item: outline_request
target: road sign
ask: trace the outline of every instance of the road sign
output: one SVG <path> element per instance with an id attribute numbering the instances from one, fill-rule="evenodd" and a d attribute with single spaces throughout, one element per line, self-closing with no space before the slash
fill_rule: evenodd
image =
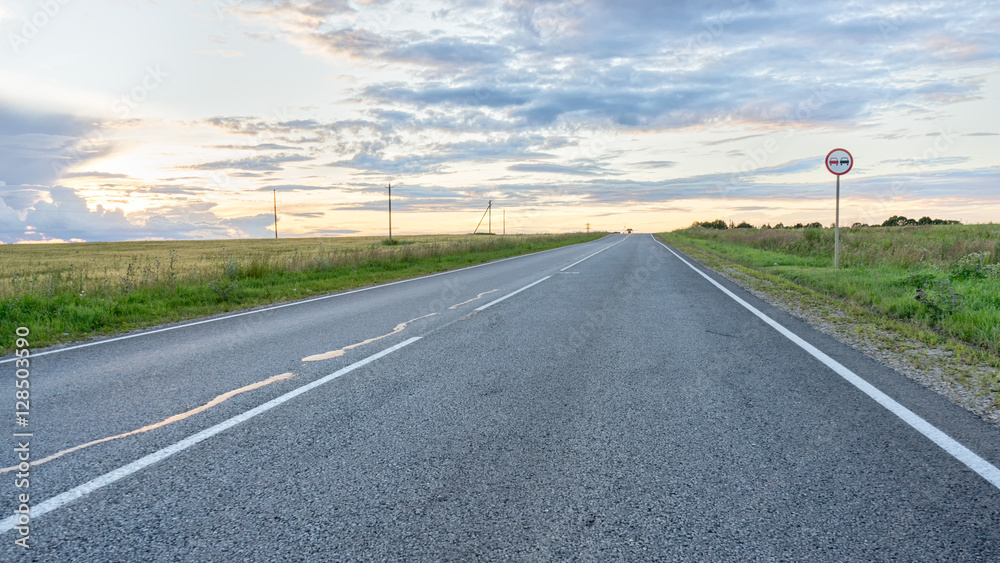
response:
<path id="1" fill-rule="evenodd" d="M 829 152 L 825 160 L 826 168 L 832 173 L 839 176 L 845 174 L 850 171 L 853 166 L 853 158 L 847 150 L 838 148 Z"/>
<path id="2" fill-rule="evenodd" d="M 829 171 L 837 176 L 836 185 L 836 207 L 835 230 L 835 241 L 834 264 L 835 269 L 839 269 L 839 210 L 840 188 L 840 176 L 845 174 L 851 170 L 853 166 L 853 158 L 847 150 L 838 148 L 829 152 L 825 159 L 825 165 Z"/>

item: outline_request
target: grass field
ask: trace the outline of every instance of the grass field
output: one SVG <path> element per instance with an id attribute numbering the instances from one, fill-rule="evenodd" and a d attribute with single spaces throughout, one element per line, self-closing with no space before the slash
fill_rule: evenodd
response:
<path id="1" fill-rule="evenodd" d="M 16 327 L 29 327 L 32 346 L 37 347 L 185 319 L 418 276 L 600 238 L 604 233 L 553 235 L 450 235 L 395 237 L 391 245 L 382 237 L 349 237 L 260 240 L 171 241 L 0 245 L 0 334 L 5 335 L 0 350 L 3 355 L 12 352 Z"/>
<path id="2" fill-rule="evenodd" d="M 841 229 L 840 270 L 833 269 L 834 231 L 828 228 L 786 229 L 712 229 L 693 227 L 659 235 L 665 242 L 710 252 L 757 271 L 778 276 L 828 295 L 862 306 L 878 314 L 913 323 L 980 348 L 996 357 L 1000 345 L 1000 224 L 948 225 Z"/>

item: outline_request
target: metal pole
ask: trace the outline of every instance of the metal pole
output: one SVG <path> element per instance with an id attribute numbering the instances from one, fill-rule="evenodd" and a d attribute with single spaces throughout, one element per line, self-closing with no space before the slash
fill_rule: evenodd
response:
<path id="1" fill-rule="evenodd" d="M 277 240 L 278 236 L 277 222 L 276 203 L 276 190 L 273 190 L 274 202 L 274 221 L 275 237 Z"/>
<path id="2" fill-rule="evenodd" d="M 835 269 L 839 269 L 839 207 L 840 185 L 840 175 L 837 175 L 836 184 L 836 212 L 835 235 Z"/>
<path id="3" fill-rule="evenodd" d="M 388 201 L 389 223 L 389 242 L 392 243 L 392 235 L 391 212 L 391 182 L 388 185 Z"/>
<path id="4" fill-rule="evenodd" d="M 489 234 L 492 234 L 492 226 L 491 228 L 492 215 L 491 210 L 492 202 L 490 199 L 488 206 L 489 217 L 488 226 L 488 230 Z"/>
<path id="5" fill-rule="evenodd" d="M 474 231 L 475 235 L 478 231 L 479 226 L 481 226 L 482 221 L 486 219 L 486 217 L 490 210 L 488 206 L 488 209 L 484 211 L 484 213 L 480 220 L 477 224 L 477 226 Z"/>
<path id="6" fill-rule="evenodd" d="M 505 235 L 505 210 L 504 208 L 502 216 L 503 218 L 503 235 Z"/>

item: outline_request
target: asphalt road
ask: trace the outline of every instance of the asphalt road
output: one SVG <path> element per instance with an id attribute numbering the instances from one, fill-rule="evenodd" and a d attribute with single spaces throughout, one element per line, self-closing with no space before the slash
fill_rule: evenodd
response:
<path id="1" fill-rule="evenodd" d="M 745 293 L 713 274 L 701 274 L 647 234 L 606 239 L 458 271 L 44 354 L 36 350 L 30 365 L 31 401 L 28 427 L 14 426 L 15 365 L 0 362 L 9 431 L 0 466 L 15 467 L 18 443 L 29 442 L 31 461 L 72 450 L 29 469 L 30 488 L 15 488 L 17 468 L 0 474 L 0 506 L 7 517 L 18 507 L 18 494 L 31 493 L 27 550 L 11 516 L 0 527 L 0 561 L 465 561 L 809 560 L 1000 561 L 1000 432 L 945 399 Z"/>

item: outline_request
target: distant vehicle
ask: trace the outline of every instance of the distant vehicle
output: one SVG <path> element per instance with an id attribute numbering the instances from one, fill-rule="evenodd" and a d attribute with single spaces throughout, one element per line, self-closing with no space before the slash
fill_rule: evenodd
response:
<path id="1" fill-rule="evenodd" d="M 626 230 L 627 234 L 632 234 L 633 230 L 634 229 L 629 228 L 627 229 Z"/>

